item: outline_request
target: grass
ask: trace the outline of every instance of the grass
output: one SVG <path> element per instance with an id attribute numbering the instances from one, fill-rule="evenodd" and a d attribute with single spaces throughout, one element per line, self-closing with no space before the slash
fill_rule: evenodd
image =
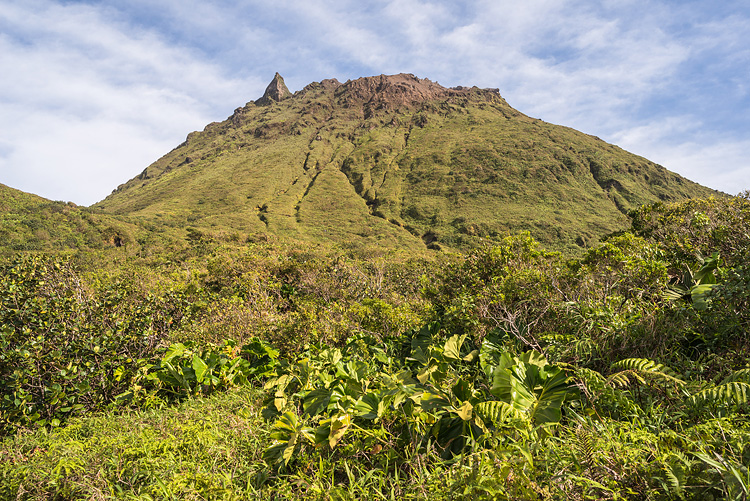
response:
<path id="1" fill-rule="evenodd" d="M 0 184 L 0 253 L 9 253 L 17 251 L 58 251 L 76 249 L 98 249 L 106 247 L 122 246 L 134 243 L 137 236 L 143 233 L 143 227 L 108 214 L 95 214 L 86 208 L 77 206 L 71 202 L 52 201 L 11 188 Z"/>
<path id="2" fill-rule="evenodd" d="M 36 500 L 47 499 L 138 499 L 197 500 L 230 499 L 346 500 L 350 499 L 389 500 L 414 499 L 492 499 L 491 494 L 504 492 L 511 469 L 497 469 L 499 463 L 490 456 L 480 455 L 469 457 L 454 465 L 437 464 L 425 453 L 413 455 L 408 464 L 378 458 L 377 451 L 347 456 L 336 453 L 296 461 L 292 470 L 273 471 L 260 458 L 269 441 L 269 427 L 260 416 L 261 391 L 251 387 L 241 387 L 209 398 L 189 400 L 176 407 L 106 414 L 73 420 L 65 428 L 19 433 L 0 442 L 0 498 Z"/>
<path id="3" fill-rule="evenodd" d="M 19 435 L 5 440 L 0 448 L 2 459 L 0 496 L 4 499 L 48 499 L 51 493 L 67 499 L 204 499 L 251 498 L 258 494 L 257 486 L 263 479 L 263 464 L 260 457 L 266 439 L 265 426 L 258 414 L 259 394 L 256 389 L 245 387 L 209 399 L 188 401 L 175 408 L 150 410 L 83 418 L 74 421 L 64 428 L 48 432 L 44 430 Z"/>

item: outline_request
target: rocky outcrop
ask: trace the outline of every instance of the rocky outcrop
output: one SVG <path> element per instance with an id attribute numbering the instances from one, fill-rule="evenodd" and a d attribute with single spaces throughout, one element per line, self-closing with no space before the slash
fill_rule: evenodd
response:
<path id="1" fill-rule="evenodd" d="M 267 87 L 263 96 L 254 104 L 261 105 L 269 105 L 275 102 L 279 102 L 287 98 L 293 96 L 285 84 L 282 76 L 277 71 L 274 77 L 270 84 Z"/>
<path id="2" fill-rule="evenodd" d="M 366 118 L 377 110 L 393 111 L 402 107 L 408 107 L 433 100 L 448 100 L 452 98 L 473 96 L 482 100 L 494 102 L 503 101 L 497 89 L 480 89 L 476 87 L 461 87 L 447 88 L 428 79 L 422 79 L 410 74 L 401 74 L 393 75 L 383 75 L 361 78 L 341 84 L 335 89 L 335 94 L 340 105 L 347 108 L 358 106 L 363 106 Z"/>

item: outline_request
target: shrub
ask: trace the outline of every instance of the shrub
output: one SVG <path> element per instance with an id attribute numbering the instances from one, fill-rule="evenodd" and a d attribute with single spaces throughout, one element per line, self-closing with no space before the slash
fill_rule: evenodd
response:
<path id="1" fill-rule="evenodd" d="M 132 281 L 124 280 L 109 284 L 95 295 L 87 290 L 74 270 L 63 259 L 35 256 L 23 256 L 0 267 L 0 378 L 3 382 L 0 392 L 0 429 L 5 432 L 20 426 L 47 425 L 56 426 L 70 416 L 105 407 L 127 388 L 128 374 L 136 372 L 145 365 L 169 330 L 179 325 L 189 314 L 189 302 L 183 294 L 169 290 L 158 296 L 139 290 Z"/>

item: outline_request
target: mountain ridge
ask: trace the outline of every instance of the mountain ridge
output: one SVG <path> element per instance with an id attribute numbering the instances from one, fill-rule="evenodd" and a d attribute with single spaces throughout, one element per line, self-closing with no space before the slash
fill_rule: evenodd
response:
<path id="1" fill-rule="evenodd" d="M 188 135 L 185 141 L 93 206 L 92 210 L 166 226 L 178 233 L 188 228 L 235 233 L 244 237 L 271 235 L 315 244 L 390 248 L 459 250 L 473 247 L 525 229 L 549 247 L 573 252 L 626 225 L 626 213 L 640 204 L 719 194 L 593 136 L 532 118 L 511 107 L 495 88 L 449 87 L 408 74 L 369 76 L 341 83 L 336 78 L 313 82 L 292 94 L 277 72 L 261 98 L 236 109 L 231 116 Z"/>

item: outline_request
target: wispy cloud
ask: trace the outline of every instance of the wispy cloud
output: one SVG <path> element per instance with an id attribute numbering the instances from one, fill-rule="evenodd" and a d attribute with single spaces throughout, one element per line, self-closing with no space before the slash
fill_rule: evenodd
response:
<path id="1" fill-rule="evenodd" d="M 275 71 L 281 71 L 292 91 L 321 78 L 345 79 L 381 73 L 411 72 L 447 85 L 498 87 L 511 105 L 528 114 L 595 134 L 712 187 L 731 191 L 732 186 L 750 187 L 748 131 L 750 127 L 750 51 L 745 38 L 750 29 L 750 8 L 735 0 L 714 4 L 660 0 L 647 3 L 624 0 L 530 0 L 511 5 L 493 0 L 410 0 L 367 2 L 352 0 L 205 1 L 193 0 L 148 0 L 83 2 L 55 0 L 5 0 L 0 11 L 0 73 L 11 76 L 0 80 L 0 182 L 52 198 L 88 204 L 99 199 L 181 141 L 188 132 L 225 117 L 236 107 L 260 95 Z"/>
<path id="2" fill-rule="evenodd" d="M 216 119 L 217 109 L 224 108 L 225 115 L 231 113 L 231 101 L 241 105 L 247 82 L 238 81 L 225 74 L 222 67 L 192 56 L 189 51 L 170 46 L 153 33 L 135 28 L 118 18 L 116 11 L 75 4 L 65 6 L 39 1 L 29 4 L 8 4 L 2 10 L 2 24 L 11 35 L 0 36 L 0 73 L 7 76 L 0 81 L 0 119 L 5 147 L 0 150 L 0 174 L 3 183 L 56 199 L 68 199 L 87 204 L 95 202 L 181 141 L 187 133 Z"/>

